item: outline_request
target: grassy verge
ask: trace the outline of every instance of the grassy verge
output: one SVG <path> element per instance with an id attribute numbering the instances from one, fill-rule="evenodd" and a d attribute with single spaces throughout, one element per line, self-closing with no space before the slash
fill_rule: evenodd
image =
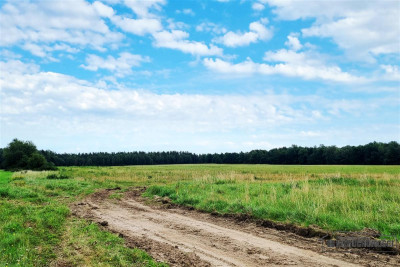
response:
<path id="1" fill-rule="evenodd" d="M 68 178 L 64 173 L 50 172 L 38 172 L 14 173 L 0 171 L 0 266 L 48 266 L 55 263 L 74 266 L 166 266 L 153 261 L 145 252 L 125 247 L 122 239 L 115 235 L 101 230 L 93 223 L 71 217 L 69 213 L 68 204 L 99 188 L 105 188 L 116 184 L 111 181 L 102 182 L 72 178 Z"/>

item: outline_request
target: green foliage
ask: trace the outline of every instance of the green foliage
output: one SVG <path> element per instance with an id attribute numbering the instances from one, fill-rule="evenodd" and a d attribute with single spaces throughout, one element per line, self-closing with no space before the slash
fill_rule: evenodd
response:
<path id="1" fill-rule="evenodd" d="M 38 152 L 35 152 L 29 157 L 27 165 L 29 169 L 33 170 L 40 169 L 47 164 L 47 162 L 43 155 L 39 154 Z"/>
<path id="2" fill-rule="evenodd" d="M 21 141 L 15 138 L 7 147 L 3 149 L 2 154 L 2 167 L 8 170 L 21 170 L 25 169 L 36 170 L 55 170 L 56 168 L 54 164 L 48 162 L 43 155 L 38 152 L 36 146 L 32 142 L 28 141 Z"/>

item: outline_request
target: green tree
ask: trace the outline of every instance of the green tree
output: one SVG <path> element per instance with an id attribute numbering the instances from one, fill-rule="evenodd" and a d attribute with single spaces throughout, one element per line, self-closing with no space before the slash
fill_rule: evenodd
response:
<path id="1" fill-rule="evenodd" d="M 35 152 L 29 157 L 28 161 L 28 165 L 27 165 L 29 169 L 41 169 L 42 167 L 47 165 L 47 162 L 43 155 L 37 152 Z"/>
<path id="2" fill-rule="evenodd" d="M 15 138 L 7 147 L 3 149 L 3 168 L 10 170 L 16 170 L 27 169 L 34 170 L 55 169 L 54 164 L 48 163 L 44 156 L 38 152 L 36 146 L 32 142 L 28 141 L 22 141 Z"/>

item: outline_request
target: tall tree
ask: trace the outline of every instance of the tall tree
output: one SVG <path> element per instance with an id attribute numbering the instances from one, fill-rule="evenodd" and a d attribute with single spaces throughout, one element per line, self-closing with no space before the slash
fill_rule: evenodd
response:
<path id="1" fill-rule="evenodd" d="M 3 151 L 3 168 L 10 170 L 19 170 L 24 169 L 37 170 L 54 169 L 55 167 L 53 163 L 48 163 L 44 156 L 38 152 L 37 148 L 32 142 L 28 141 L 21 141 L 15 138 Z"/>

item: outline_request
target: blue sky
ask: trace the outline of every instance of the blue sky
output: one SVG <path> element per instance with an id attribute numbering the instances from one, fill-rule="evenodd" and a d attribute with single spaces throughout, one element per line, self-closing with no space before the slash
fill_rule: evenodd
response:
<path id="1" fill-rule="evenodd" d="M 4 147 L 14 138 L 33 141 L 40 149 L 49 149 L 57 152 L 142 151 L 182 150 L 200 153 L 209 152 L 248 151 L 254 149 L 266 149 L 293 145 L 312 146 L 321 144 L 342 146 L 363 144 L 373 141 L 400 141 L 400 1 L 306 1 L 294 0 L 190 1 L 156 0 L 145 1 L 121 0 L 88 1 L 80 0 L 54 1 L 2 1 L 0 8 L 0 85 L 1 91 L 0 146 Z"/>

